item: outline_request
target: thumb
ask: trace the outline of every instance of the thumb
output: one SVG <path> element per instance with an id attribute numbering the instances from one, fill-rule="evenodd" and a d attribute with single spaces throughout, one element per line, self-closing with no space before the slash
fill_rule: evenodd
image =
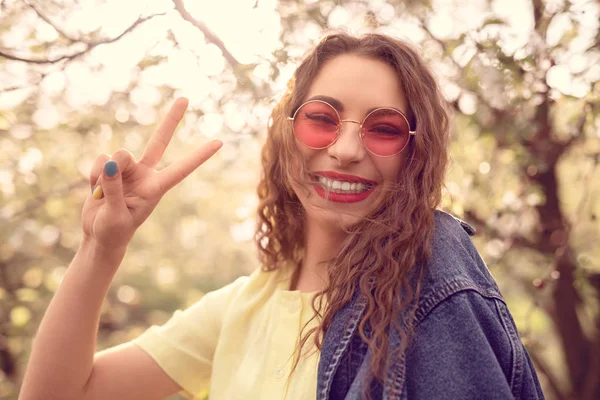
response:
<path id="1" fill-rule="evenodd" d="M 102 182 L 102 189 L 105 199 L 106 204 L 113 209 L 120 209 L 124 206 L 123 191 L 122 176 L 119 170 L 119 167 L 117 162 L 113 160 L 104 163 L 104 168 Z"/>

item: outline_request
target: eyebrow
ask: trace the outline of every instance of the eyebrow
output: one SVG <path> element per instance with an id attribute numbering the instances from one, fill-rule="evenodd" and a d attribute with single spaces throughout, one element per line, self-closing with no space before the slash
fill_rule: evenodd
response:
<path id="1" fill-rule="evenodd" d="M 339 100 L 335 98 L 329 96 L 321 95 L 316 95 L 305 101 L 318 100 L 325 101 L 334 107 L 340 113 L 344 111 L 344 107 L 343 103 Z M 382 107 L 374 107 L 367 110 L 366 114 L 368 114 L 377 109 Z M 392 108 L 396 108 L 394 107 L 389 107 Z"/>
<path id="2" fill-rule="evenodd" d="M 342 112 L 344 111 L 344 107 L 343 103 L 339 100 L 335 98 L 328 96 L 320 95 L 316 95 L 305 101 L 318 100 L 324 101 L 332 105 L 338 112 Z"/>

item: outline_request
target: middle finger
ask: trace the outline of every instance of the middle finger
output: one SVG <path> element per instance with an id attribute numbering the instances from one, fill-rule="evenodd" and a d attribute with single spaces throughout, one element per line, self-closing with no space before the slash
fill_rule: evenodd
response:
<path id="1" fill-rule="evenodd" d="M 153 169 L 157 165 L 173 135 L 174 131 L 184 115 L 188 105 L 188 100 L 185 98 L 178 98 L 169 111 L 158 130 L 154 133 L 147 145 L 140 162 Z"/>

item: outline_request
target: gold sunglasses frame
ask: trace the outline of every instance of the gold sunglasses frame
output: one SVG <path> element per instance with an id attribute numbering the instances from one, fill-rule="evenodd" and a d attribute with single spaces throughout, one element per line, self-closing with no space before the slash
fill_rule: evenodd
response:
<path id="1" fill-rule="evenodd" d="M 396 156 L 406 149 L 411 137 L 416 135 L 416 131 L 410 131 L 410 124 L 405 114 L 401 111 L 395 108 L 389 107 L 383 107 L 377 108 L 368 113 L 363 119 L 362 122 L 348 119 L 342 119 L 339 113 L 335 107 L 326 101 L 314 99 L 303 103 L 297 108 L 292 117 L 287 117 L 287 120 L 294 122 L 297 114 L 304 105 L 311 103 L 322 103 L 330 107 L 334 111 L 337 116 L 339 121 L 335 139 L 329 144 L 323 147 L 311 147 L 300 141 L 295 133 L 294 125 L 292 122 L 292 128 L 294 132 L 294 136 L 305 146 L 312 149 L 319 150 L 327 148 L 334 144 L 340 136 L 340 133 L 343 126 L 342 123 L 347 122 L 353 123 L 359 125 L 358 136 L 364 148 L 372 154 L 378 157 L 384 157 L 384 158 Z M 363 138 L 365 135 L 363 126 L 368 117 L 381 110 L 391 110 L 399 113 L 406 122 L 409 129 L 409 138 L 403 148 L 395 154 L 385 156 L 377 154 L 370 150 L 364 143 Z"/>

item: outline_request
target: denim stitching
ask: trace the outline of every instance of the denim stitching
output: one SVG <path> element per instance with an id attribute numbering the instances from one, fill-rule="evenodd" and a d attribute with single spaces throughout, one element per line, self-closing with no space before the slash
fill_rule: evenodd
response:
<path id="1" fill-rule="evenodd" d="M 324 385 L 320 393 L 320 399 L 326 399 L 332 385 L 333 375 L 339 364 L 341 357 L 346 349 L 349 342 L 353 335 L 359 320 L 366 306 L 366 299 L 362 298 L 357 302 L 357 312 L 351 317 L 350 321 L 332 357 L 332 359 L 327 369 L 324 374 L 325 376 L 325 380 Z"/>
<path id="2" fill-rule="evenodd" d="M 388 391 L 384 390 L 384 400 L 388 399 L 391 400 L 399 400 L 401 397 L 401 392 L 404 384 L 405 376 L 406 365 L 405 360 L 405 354 L 402 354 L 399 361 L 396 364 L 396 369 L 400 369 L 400 371 L 395 371 L 396 373 L 394 374 L 392 387 L 391 390 L 391 397 L 387 397 L 387 392 Z"/>
<path id="3" fill-rule="evenodd" d="M 433 293 L 420 302 L 420 305 L 415 316 L 415 327 L 442 301 L 454 294 L 460 291 L 467 290 L 472 290 L 487 298 L 494 298 L 504 303 L 504 300 L 501 295 L 494 290 L 485 290 L 480 287 L 469 280 L 463 279 L 452 281 L 434 291 Z"/>
<path id="4" fill-rule="evenodd" d="M 513 395 L 516 399 L 521 391 L 522 377 L 522 361 L 514 340 L 518 340 L 518 335 L 509 322 L 509 317 L 507 314 L 507 310 L 496 302 L 496 308 L 499 313 L 501 322 L 509 339 L 509 340 L 513 354 L 512 361 L 513 366 L 510 378 L 510 384 Z"/>

